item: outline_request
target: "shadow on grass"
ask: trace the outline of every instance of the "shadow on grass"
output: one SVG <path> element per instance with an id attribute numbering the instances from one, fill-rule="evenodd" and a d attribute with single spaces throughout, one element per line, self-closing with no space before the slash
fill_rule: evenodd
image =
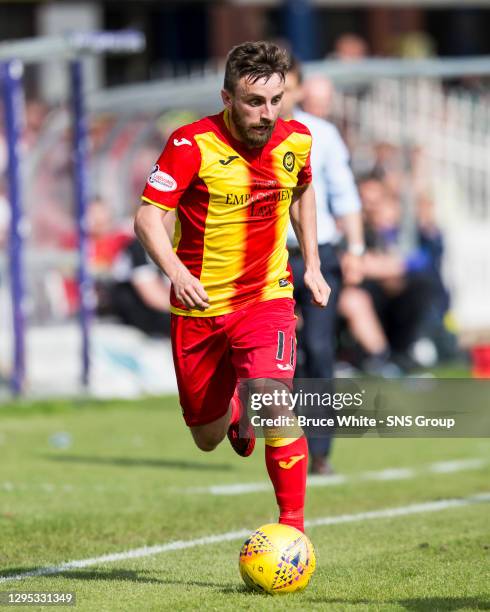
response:
<path id="1" fill-rule="evenodd" d="M 250 592 L 246 586 L 241 584 L 229 585 L 225 585 L 221 583 L 193 580 L 161 578 L 154 575 L 158 572 L 150 572 L 142 570 L 127 570 L 121 569 L 105 570 L 89 569 L 91 570 L 77 569 L 72 570 L 42 574 L 41 576 L 31 576 L 34 578 L 57 578 L 61 577 L 73 581 L 114 581 L 131 582 L 143 584 L 151 584 L 170 585 L 188 587 L 200 587 L 216 589 L 223 593 L 245 593 Z M 42 568 L 36 567 L 22 567 L 20 568 L 11 568 L 4 570 L 0 569 L 0 578 L 6 578 L 10 576 L 24 575 L 30 572 L 36 572 Z M 19 584 L 19 581 L 12 581 L 9 585 Z"/>
<path id="2" fill-rule="evenodd" d="M 306 595 L 301 598 L 301 602 L 305 604 L 310 603 L 321 603 L 334 609 L 338 605 L 368 605 L 375 606 L 376 608 L 393 604 L 398 604 L 408 611 L 421 612 L 446 612 L 455 611 L 463 609 L 482 610 L 490 610 L 490 599 L 485 599 L 477 597 L 426 597 L 397 600 L 388 600 L 384 601 L 368 599 L 343 599 L 339 598 L 333 599 L 317 597 L 309 597 Z"/>
<path id="3" fill-rule="evenodd" d="M 132 570 L 116 570 L 108 571 L 86 570 L 75 570 L 56 572 L 43 574 L 39 576 L 31 576 L 31 578 L 57 578 L 62 577 L 71 580 L 113 580 L 128 581 L 142 583 L 163 583 L 164 581 L 155 578 L 140 576 L 140 572 Z M 27 573 L 31 572 L 35 573 L 42 568 L 37 567 L 24 567 L 20 568 L 10 568 L 7 570 L 0 570 L 0 578 L 6 578 L 10 576 L 29 574 Z M 20 583 L 12 581 L 11 585 Z"/>
<path id="4" fill-rule="evenodd" d="M 121 570 L 115 569 L 110 571 L 84 570 L 79 570 L 64 572 L 55 575 L 70 579 L 76 580 L 99 581 L 105 580 L 116 581 L 128 581 L 137 583 L 162 584 L 189 587 L 200 587 L 216 589 L 223 593 L 243 592 L 247 592 L 247 587 L 244 585 L 227 585 L 206 581 L 164 578 L 156 577 L 156 571 L 147 576 L 143 575 L 151 573 L 149 572 L 134 570 Z"/>
<path id="5" fill-rule="evenodd" d="M 110 465 L 124 467 L 149 467 L 187 470 L 210 471 L 229 471 L 235 469 L 231 464 L 216 464 L 204 462 L 164 459 L 152 459 L 138 458 L 116 457 L 79 456 L 71 455 L 43 455 L 46 459 L 63 463 L 78 463 L 96 465 Z"/>

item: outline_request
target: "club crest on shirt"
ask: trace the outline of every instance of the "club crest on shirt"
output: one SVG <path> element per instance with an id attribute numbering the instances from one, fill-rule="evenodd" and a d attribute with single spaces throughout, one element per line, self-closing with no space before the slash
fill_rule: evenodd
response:
<path id="1" fill-rule="evenodd" d="M 289 151 L 287 152 L 286 152 L 283 158 L 283 165 L 285 169 L 289 172 L 292 172 L 294 168 L 295 164 L 295 156 L 293 152 Z"/>
<path id="2" fill-rule="evenodd" d="M 148 184 L 154 188 L 160 191 L 164 192 L 168 192 L 176 190 L 177 186 L 177 182 L 173 177 L 166 173 L 160 170 L 159 166 L 157 163 L 153 168 L 151 173 L 148 179 Z"/>

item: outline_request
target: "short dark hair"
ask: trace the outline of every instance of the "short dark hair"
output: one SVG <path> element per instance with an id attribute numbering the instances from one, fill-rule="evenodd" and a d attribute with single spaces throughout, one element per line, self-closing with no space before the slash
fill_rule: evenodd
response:
<path id="1" fill-rule="evenodd" d="M 247 76 L 249 80 L 253 83 L 262 78 L 268 79 L 274 74 L 279 74 L 283 80 L 290 67 L 290 59 L 286 50 L 273 43 L 266 41 L 258 41 L 256 42 L 245 42 L 232 48 L 227 57 L 224 80 L 224 87 L 227 91 L 234 92 L 236 85 L 240 78 Z"/>

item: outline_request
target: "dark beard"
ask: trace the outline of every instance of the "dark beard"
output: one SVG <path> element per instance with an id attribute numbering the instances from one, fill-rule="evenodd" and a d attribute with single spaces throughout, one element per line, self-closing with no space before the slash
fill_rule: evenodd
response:
<path id="1" fill-rule="evenodd" d="M 260 126 L 266 126 L 267 130 L 263 134 L 259 134 L 253 131 L 252 129 L 245 126 L 235 108 L 232 105 L 231 112 L 231 117 L 235 127 L 241 139 L 248 147 L 252 148 L 265 146 L 270 139 L 276 123 L 261 123 Z"/>

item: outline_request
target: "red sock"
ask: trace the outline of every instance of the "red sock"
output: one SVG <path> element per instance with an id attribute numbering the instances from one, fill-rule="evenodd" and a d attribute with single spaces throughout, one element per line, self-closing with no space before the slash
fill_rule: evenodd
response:
<path id="1" fill-rule="evenodd" d="M 290 525 L 304 532 L 304 509 L 308 456 L 308 448 L 306 438 L 303 436 L 284 446 L 271 445 L 282 441 L 275 439 L 268 442 L 266 438 L 265 454 L 267 469 L 274 488 L 277 502 L 280 510 L 279 523 Z"/>
<path id="2" fill-rule="evenodd" d="M 231 412 L 230 422 L 229 425 L 232 425 L 238 423 L 240 417 L 241 411 L 241 405 L 238 393 L 238 389 L 235 387 L 235 391 L 230 402 Z"/>

